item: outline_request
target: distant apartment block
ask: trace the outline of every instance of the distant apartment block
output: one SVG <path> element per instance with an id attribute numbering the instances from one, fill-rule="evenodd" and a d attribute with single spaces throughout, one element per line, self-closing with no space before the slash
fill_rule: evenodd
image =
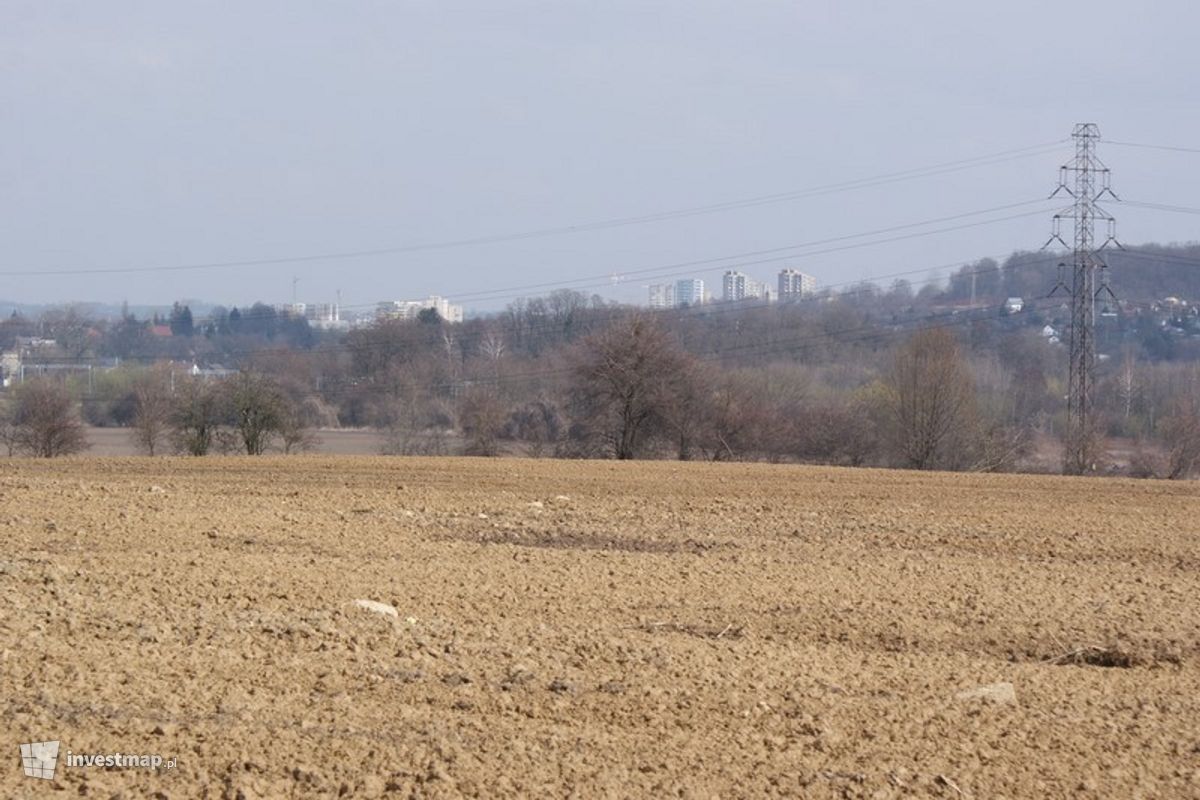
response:
<path id="1" fill-rule="evenodd" d="M 377 304 L 377 318 L 408 319 L 416 319 L 424 309 L 434 309 L 443 320 L 454 323 L 463 322 L 464 312 L 462 305 L 452 304 L 444 298 L 434 295 L 423 301 L 388 301 Z"/>
<path id="2" fill-rule="evenodd" d="M 339 303 L 317 303 L 306 305 L 305 316 L 311 326 L 322 329 L 337 329 L 347 327 L 341 318 Z"/>
<path id="3" fill-rule="evenodd" d="M 675 288 L 674 284 L 653 284 L 648 287 L 649 293 L 648 299 L 650 308 L 655 309 L 661 309 L 670 308 L 675 305 Z"/>
<path id="4" fill-rule="evenodd" d="M 792 300 L 814 294 L 817 289 L 817 281 L 815 277 L 793 269 L 784 269 L 778 275 L 778 300 L 783 301 Z"/>
<path id="5" fill-rule="evenodd" d="M 726 271 L 723 276 L 722 283 L 722 294 L 723 300 L 727 302 L 743 300 L 747 297 L 747 284 L 750 279 L 744 273 L 736 271 Z"/>
<path id="6" fill-rule="evenodd" d="M 310 303 L 295 302 L 276 305 L 275 308 L 278 313 L 289 317 L 306 319 L 312 327 L 329 330 L 342 328 L 348 326 L 341 320 L 339 307 L 338 303 Z"/>
<path id="7" fill-rule="evenodd" d="M 705 287 L 703 279 L 683 279 L 676 281 L 674 288 L 676 306 L 691 306 L 704 304 L 706 298 Z"/>
<path id="8" fill-rule="evenodd" d="M 722 296 L 724 301 L 737 301 L 749 299 L 769 299 L 769 294 L 762 283 L 741 272 L 732 270 L 724 273 L 722 284 Z"/>

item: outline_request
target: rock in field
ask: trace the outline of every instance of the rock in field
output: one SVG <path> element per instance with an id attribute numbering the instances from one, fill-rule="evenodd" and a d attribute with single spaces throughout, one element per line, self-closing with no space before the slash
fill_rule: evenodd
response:
<path id="1" fill-rule="evenodd" d="M 358 607 L 373 612 L 398 618 L 398 610 L 392 605 L 376 601 L 359 599 L 354 602 Z"/>

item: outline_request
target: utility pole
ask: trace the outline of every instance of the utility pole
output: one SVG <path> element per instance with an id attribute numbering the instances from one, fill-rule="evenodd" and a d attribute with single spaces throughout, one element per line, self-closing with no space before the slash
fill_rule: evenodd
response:
<path id="1" fill-rule="evenodd" d="M 1067 423 L 1064 459 L 1064 474 L 1082 474 L 1094 467 L 1098 454 L 1097 428 L 1093 413 L 1096 301 L 1102 299 L 1106 307 L 1115 297 L 1109 287 L 1107 267 L 1101 253 L 1110 244 L 1117 244 L 1115 219 L 1097 204 L 1105 195 L 1118 200 L 1110 187 L 1110 171 L 1096 155 L 1096 146 L 1101 134 L 1095 123 L 1080 123 L 1074 127 L 1075 158 L 1060 168 L 1059 184 L 1050 198 L 1064 193 L 1073 197 L 1073 204 L 1053 215 L 1051 236 L 1044 248 L 1056 243 L 1073 252 L 1071 264 L 1060 263 L 1057 283 L 1050 295 L 1069 291 L 1071 315 Z M 1062 219 L 1073 220 L 1074 245 L 1068 245 L 1061 235 Z M 1095 229 L 1097 220 L 1108 228 L 1103 240 L 1097 247 Z M 1067 288 L 1066 273 L 1069 266 L 1072 284 Z"/>

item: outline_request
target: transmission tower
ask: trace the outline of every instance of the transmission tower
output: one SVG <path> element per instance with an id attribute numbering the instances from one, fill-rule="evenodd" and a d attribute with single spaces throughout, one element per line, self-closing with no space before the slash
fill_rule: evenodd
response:
<path id="1" fill-rule="evenodd" d="M 1096 306 L 1101 301 L 1103 314 L 1110 314 L 1115 296 L 1109 286 L 1107 266 L 1102 253 L 1110 244 L 1117 246 L 1115 218 L 1097 204 L 1106 196 L 1117 199 L 1110 186 L 1110 172 L 1095 153 L 1100 134 L 1097 124 L 1081 123 L 1074 127 L 1075 156 L 1073 160 L 1060 168 L 1059 184 L 1050 198 L 1065 194 L 1073 198 L 1074 204 L 1055 213 L 1052 222 L 1052 234 L 1045 247 L 1057 244 L 1073 252 L 1071 264 L 1060 262 L 1057 283 L 1050 295 L 1069 292 L 1071 313 L 1067 425 L 1063 471 L 1067 474 L 1081 474 L 1093 467 L 1098 455 L 1097 428 L 1093 413 Z M 1073 220 L 1074 245 L 1069 245 L 1062 237 L 1061 226 L 1064 219 Z M 1095 230 L 1097 221 L 1106 227 L 1103 240 L 1098 244 Z M 1068 268 L 1071 273 L 1070 287 L 1066 284 Z"/>

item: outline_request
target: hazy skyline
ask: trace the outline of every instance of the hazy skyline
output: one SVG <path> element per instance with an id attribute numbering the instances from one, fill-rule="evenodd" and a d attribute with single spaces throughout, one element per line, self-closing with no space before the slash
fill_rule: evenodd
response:
<path id="1" fill-rule="evenodd" d="M 528 285 L 623 273 L 822 240 L 1036 200 L 1050 194 L 1069 144 L 986 166 L 864 188 L 640 224 L 453 247 L 214 269 L 73 275 L 15 275 L 11 273 L 173 266 L 401 248 L 557 228 L 805 189 L 1063 140 L 1077 121 L 1098 122 L 1106 141 L 1200 147 L 1199 65 L 1190 41 L 1200 13 L 1192 3 L 1162 2 L 1135 13 L 1116 3 L 901 4 L 689 3 L 242 3 L 217 13 L 212 4 L 10 2 L 0 12 L 0 274 L 0 299 L 22 302 L 102 301 L 157 305 L 188 297 L 233 304 L 288 301 L 295 276 L 303 302 L 331 301 L 339 289 L 347 306 L 437 293 L 482 310 L 502 306 Z M 781 266 L 796 267 L 831 285 L 910 269 L 918 281 L 933 268 L 1040 246 L 1048 236 L 1050 203 L 1029 205 L 944 223 L 939 228 L 1047 209 L 1038 215 L 892 243 L 742 267 L 749 258 L 690 270 L 718 286 L 720 271 L 733 266 L 768 282 Z M 1200 155 L 1100 143 L 1120 197 L 1193 207 Z M 1113 204 L 1123 239 L 1131 243 L 1197 240 L 1197 217 Z M 649 274 L 577 284 L 616 299 L 644 302 Z"/>

